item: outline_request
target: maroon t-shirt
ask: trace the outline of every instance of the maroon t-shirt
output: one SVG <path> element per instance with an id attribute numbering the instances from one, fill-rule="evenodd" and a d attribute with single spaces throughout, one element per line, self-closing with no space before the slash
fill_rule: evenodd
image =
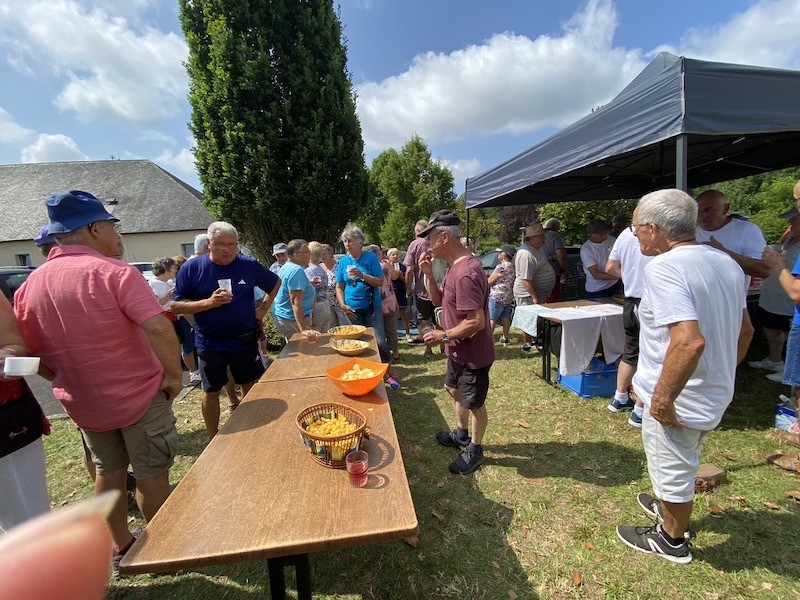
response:
<path id="1" fill-rule="evenodd" d="M 443 281 L 443 296 L 442 300 L 443 322 L 445 329 L 453 328 L 465 319 L 468 311 L 480 309 L 484 314 L 484 328 L 468 339 L 454 340 L 445 345 L 446 354 L 453 361 L 472 369 L 486 367 L 493 363 L 495 356 L 494 346 L 488 310 L 488 281 L 481 264 L 476 258 L 470 256 L 459 261 L 450 267 Z"/>

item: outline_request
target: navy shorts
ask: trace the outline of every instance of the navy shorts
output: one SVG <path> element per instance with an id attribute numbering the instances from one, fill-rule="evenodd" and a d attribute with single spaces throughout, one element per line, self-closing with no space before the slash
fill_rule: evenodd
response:
<path id="1" fill-rule="evenodd" d="M 420 315 L 421 319 L 426 321 L 430 321 L 433 316 L 433 311 L 434 307 L 432 301 L 430 300 L 423 299 L 417 296 L 416 301 L 417 309 Z"/>
<path id="2" fill-rule="evenodd" d="M 636 367 L 638 363 L 639 351 L 639 341 L 640 325 L 638 317 L 638 306 L 640 302 L 640 298 L 626 297 L 623 306 L 623 323 L 625 334 L 625 345 L 621 360 L 632 367 Z"/>
<path id="3" fill-rule="evenodd" d="M 229 368 L 235 382 L 240 385 L 257 381 L 265 371 L 258 348 L 257 343 L 253 343 L 245 350 L 226 352 L 213 352 L 203 351 L 198 353 L 198 366 L 201 376 L 202 388 L 204 392 L 219 392 L 228 381 L 227 369 Z"/>
<path id="4" fill-rule="evenodd" d="M 489 372 L 491 365 L 482 368 L 472 369 L 448 359 L 447 371 L 445 375 L 445 387 L 459 390 L 459 403 L 466 408 L 472 410 L 481 408 L 484 404 L 488 394 L 489 384 Z"/>

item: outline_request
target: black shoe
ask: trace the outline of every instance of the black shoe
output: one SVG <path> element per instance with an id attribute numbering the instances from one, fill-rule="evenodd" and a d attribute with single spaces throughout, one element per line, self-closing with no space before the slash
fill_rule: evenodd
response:
<path id="1" fill-rule="evenodd" d="M 449 469 L 452 474 L 459 475 L 465 475 L 470 473 L 477 469 L 484 461 L 483 453 L 479 454 L 470 451 L 468 447 L 464 447 L 461 452 L 458 458 L 450 464 Z"/>
<path id="2" fill-rule="evenodd" d="M 424 341 L 420 338 L 414 338 L 410 340 L 407 340 L 407 344 L 412 345 L 420 345 L 424 344 Z"/>
<path id="3" fill-rule="evenodd" d="M 453 431 L 441 431 L 436 434 L 436 440 L 443 446 L 463 448 L 467 446 L 471 441 L 469 437 L 464 441 L 459 440 L 454 429 Z"/>
<path id="4" fill-rule="evenodd" d="M 620 540 L 632 549 L 645 553 L 655 555 L 675 563 L 687 564 L 692 561 L 689 541 L 685 540 L 676 546 L 667 542 L 661 533 L 661 525 L 654 525 L 650 526 L 617 526 L 616 531 Z"/>
<path id="5" fill-rule="evenodd" d="M 663 524 L 664 521 L 663 516 L 663 511 L 660 500 L 646 493 L 641 493 L 637 495 L 637 501 L 647 516 L 657 521 L 658 523 Z"/>

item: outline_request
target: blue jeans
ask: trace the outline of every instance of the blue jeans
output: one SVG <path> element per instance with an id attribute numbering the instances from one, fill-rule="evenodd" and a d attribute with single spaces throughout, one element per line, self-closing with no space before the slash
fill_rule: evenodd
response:
<path id="1" fill-rule="evenodd" d="M 385 331 L 382 310 L 379 305 L 376 310 L 375 308 L 354 309 L 355 317 L 351 320 L 353 324 L 362 325 L 366 327 L 373 327 L 375 332 L 376 342 L 378 346 L 381 362 L 389 363 L 391 358 L 391 353 L 386 336 Z"/>

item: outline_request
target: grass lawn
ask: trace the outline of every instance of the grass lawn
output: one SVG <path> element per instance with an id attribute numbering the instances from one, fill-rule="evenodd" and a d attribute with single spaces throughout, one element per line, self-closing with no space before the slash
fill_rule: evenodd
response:
<path id="1" fill-rule="evenodd" d="M 436 444 L 433 434 L 454 425 L 452 405 L 442 388 L 445 357 L 423 358 L 419 347 L 403 346 L 397 366 L 403 388 L 389 395 L 421 531 L 416 549 L 400 541 L 310 555 L 315 599 L 423 598 L 484 599 L 574 598 L 800 598 L 800 504 L 786 495 L 800 488 L 800 477 L 764 463 L 762 455 L 777 450 L 789 450 L 772 437 L 773 408 L 779 394 L 786 389 L 746 366 L 739 369 L 736 397 L 719 428 L 705 440 L 704 460 L 728 470 L 729 484 L 697 496 L 692 522 L 694 563 L 684 566 L 629 550 L 615 537 L 616 524 L 648 524 L 635 499 L 637 492 L 650 490 L 639 431 L 628 426 L 626 416 L 606 411 L 607 398 L 583 399 L 542 382 L 539 356 L 522 354 L 517 345 L 497 349 L 488 404 L 490 422 L 485 442 L 486 464 L 471 476 L 451 476 L 446 468 L 456 451 Z M 172 575 L 130 577 L 111 583 L 109 598 L 242 599 L 269 597 L 266 561 L 186 571 Z M 91 490 L 82 462 L 80 439 L 67 421 L 58 421 L 46 442 L 50 495 L 56 507 L 90 496 Z M 180 453 L 170 479 L 176 484 L 206 444 L 197 390 L 175 405 L 181 439 Z M 755 344 L 749 359 L 762 358 L 766 352 Z M 293 595 L 294 579 L 287 569 L 287 586 Z M 131 513 L 130 520 L 141 526 L 139 513 Z"/>

